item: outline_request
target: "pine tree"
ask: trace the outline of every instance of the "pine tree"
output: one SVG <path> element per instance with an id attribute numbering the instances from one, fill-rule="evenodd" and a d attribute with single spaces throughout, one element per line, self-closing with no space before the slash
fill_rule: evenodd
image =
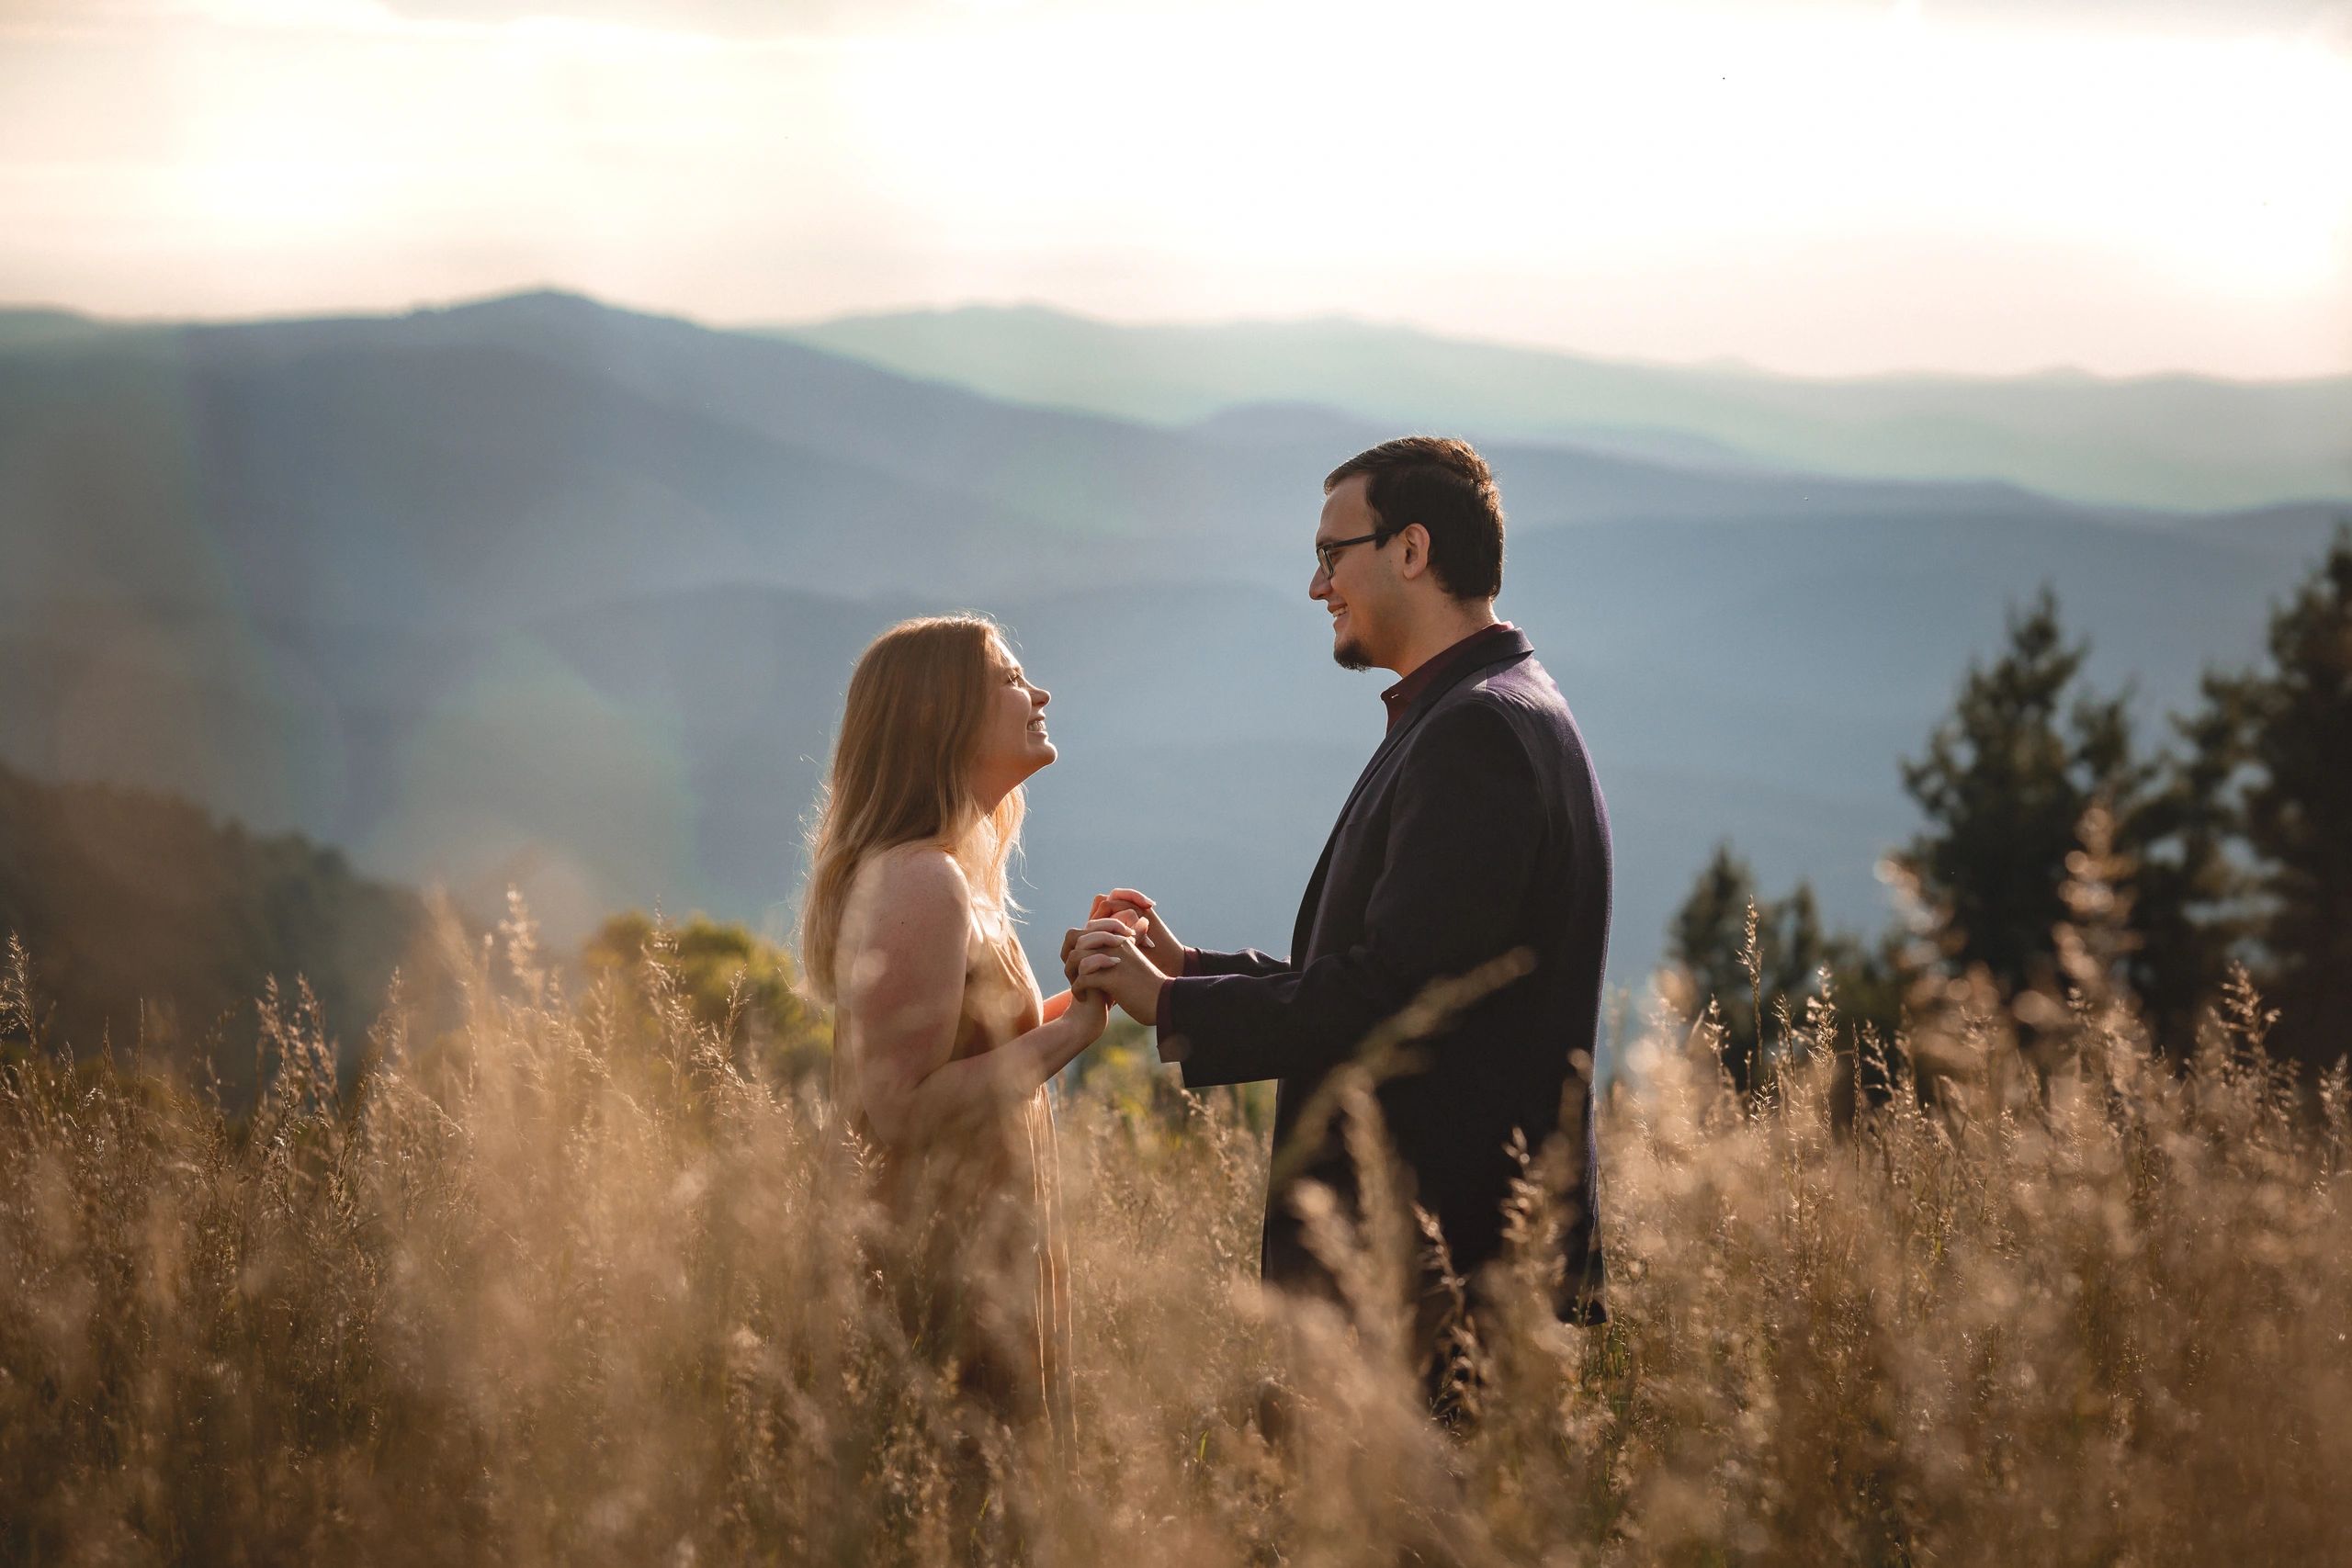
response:
<path id="1" fill-rule="evenodd" d="M 2130 882 L 2134 903 L 2130 914 L 2135 947 L 2125 971 L 2156 1043 L 2177 1061 L 2187 1059 L 2205 1010 L 2220 996 L 2245 924 L 2239 910 L 2248 879 L 2229 851 L 2239 823 L 2228 784 L 2236 768 L 2236 728 L 2230 712 L 2210 704 L 2203 710 L 2171 721 L 2186 746 L 2185 756 L 2163 761 L 2160 780 L 2129 824 L 2137 847 L 2137 864 Z"/>
<path id="2" fill-rule="evenodd" d="M 1722 1045 L 1722 1061 L 1734 1084 L 1745 1092 L 1752 1081 L 1758 1045 L 1749 981 L 1743 965 L 1747 919 L 1756 898 L 1754 878 L 1746 862 L 1734 854 L 1728 842 L 1719 843 L 1668 926 L 1668 958 L 1690 977 L 1693 1007 L 1702 1012 L 1711 1000 L 1717 1005 L 1725 1032 Z"/>
<path id="3" fill-rule="evenodd" d="M 1887 951 L 1870 952 L 1849 935 L 1825 931 L 1811 884 L 1804 880 L 1782 900 L 1760 899 L 1750 865 L 1726 842 L 1719 843 L 1668 930 L 1668 959 L 1689 976 L 1695 1009 L 1715 1002 L 1724 1031 L 1722 1057 L 1727 1075 L 1743 1094 L 1754 1087 L 1770 1030 L 1758 1028 L 1758 1002 L 1768 1021 L 1780 1002 L 1800 1017 L 1805 997 L 1820 995 L 1820 972 L 1826 967 L 1832 975 L 1839 1013 L 1851 1022 L 1869 1021 L 1877 1026 L 1883 1040 L 1894 1038 L 1900 996 Z M 1756 973 L 1748 970 L 1750 908 L 1754 908 Z"/>
<path id="4" fill-rule="evenodd" d="M 2253 863 L 2250 877 L 2259 902 L 2252 922 L 2267 990 L 2282 1015 L 2271 1043 L 2280 1054 L 2324 1067 L 2352 1049 L 2352 520 L 2346 520 L 2328 552 L 2290 601 L 2275 612 L 2268 631 L 2269 669 L 2234 676 L 2210 675 L 2206 681 L 2209 768 L 2243 773 L 2235 818 Z"/>
<path id="5" fill-rule="evenodd" d="M 2193 1043 L 2195 1021 L 2222 978 L 2232 929 L 2221 914 L 2233 885 L 2223 843 L 2231 824 L 2221 789 L 2230 763 L 2212 748 L 2228 725 L 2210 716 L 2177 722 L 2190 744 L 2187 760 L 2136 755 L 2128 690 L 2103 697 L 2086 689 L 2080 678 L 2088 646 L 2064 637 L 2054 595 L 2046 585 L 2025 612 L 2009 616 L 2007 647 L 1990 665 L 1971 665 L 1951 715 L 1932 732 L 1925 757 L 1902 763 L 1905 785 L 1928 818 L 1928 828 L 1897 857 L 1950 918 L 1954 968 L 1982 964 L 2006 994 L 2058 989 L 2053 928 L 2066 915 L 2061 894 L 2085 813 L 2095 802 L 2106 805 L 2114 824 L 2113 850 L 2131 868 L 2115 891 L 2124 902 L 2128 944 L 2124 978 L 2142 1001 L 2160 1045 L 2183 1056 Z"/>

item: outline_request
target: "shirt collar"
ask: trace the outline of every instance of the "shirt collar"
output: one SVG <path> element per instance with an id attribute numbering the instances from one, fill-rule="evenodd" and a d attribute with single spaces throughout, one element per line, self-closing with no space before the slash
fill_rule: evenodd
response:
<path id="1" fill-rule="evenodd" d="M 1392 729 L 1415 701 L 1448 671 L 1496 651 L 1517 636 L 1514 625 L 1504 620 L 1476 631 L 1427 660 L 1380 694 L 1387 713 L 1388 727 Z"/>

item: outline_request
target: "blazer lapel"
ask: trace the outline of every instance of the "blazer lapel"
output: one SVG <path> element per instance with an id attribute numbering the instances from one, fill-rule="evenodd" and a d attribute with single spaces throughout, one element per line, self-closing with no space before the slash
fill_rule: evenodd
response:
<path id="1" fill-rule="evenodd" d="M 1532 655 L 1532 646 L 1522 634 L 1516 634 L 1496 657 L 1448 672 L 1419 695 L 1385 734 L 1357 780 L 1338 814 L 1306 887 L 1295 925 L 1292 963 L 1304 964 L 1306 947 L 1317 909 L 1339 832 L 1356 803 L 1398 746 L 1444 694 L 1473 677 Z"/>
<path id="2" fill-rule="evenodd" d="M 1343 823 L 1363 793 L 1385 763 L 1441 698 L 1455 687 L 1491 670 L 1531 656 L 1532 647 L 1522 635 L 1514 635 L 1513 643 L 1504 645 L 1504 649 L 1494 658 L 1449 671 L 1420 694 L 1386 733 L 1340 809 L 1338 820 Z"/>

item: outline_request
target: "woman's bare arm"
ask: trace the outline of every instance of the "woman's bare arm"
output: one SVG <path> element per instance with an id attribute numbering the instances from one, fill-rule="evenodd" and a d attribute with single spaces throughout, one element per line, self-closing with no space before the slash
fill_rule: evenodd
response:
<path id="1" fill-rule="evenodd" d="M 855 1019 L 858 1059 L 854 1066 L 860 1100 L 875 1132 L 887 1145 L 920 1140 L 985 1120 L 1031 1095 L 1099 1036 L 1107 1021 L 1107 1005 L 1095 991 L 1078 996 L 1062 1015 L 990 1051 L 959 1060 L 951 1059 L 962 1006 L 971 913 L 969 886 L 950 855 L 927 848 L 886 852 L 864 874 L 873 879 L 853 943 L 844 943 L 848 965 L 842 1004 Z"/>

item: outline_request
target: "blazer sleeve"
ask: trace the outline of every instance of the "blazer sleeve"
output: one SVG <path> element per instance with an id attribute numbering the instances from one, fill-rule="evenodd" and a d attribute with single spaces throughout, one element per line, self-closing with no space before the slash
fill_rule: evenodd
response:
<path id="1" fill-rule="evenodd" d="M 1260 951 L 1218 952 L 1193 949 L 1193 965 L 1186 970 L 1187 976 L 1263 976 L 1288 972 L 1293 966 L 1285 960 L 1278 960 Z"/>
<path id="2" fill-rule="evenodd" d="M 1302 966 L 1261 974 L 1209 974 L 1172 981 L 1184 1082 L 1191 1087 L 1295 1076 L 1327 1068 L 1352 1055 L 1381 1023 L 1397 1014 L 1432 980 L 1462 975 L 1519 945 L 1518 921 L 1540 852 L 1544 811 L 1535 769 L 1506 716 L 1492 705 L 1472 701 L 1442 709 L 1427 718 L 1397 778 L 1381 868 L 1368 901 L 1362 942 Z"/>

